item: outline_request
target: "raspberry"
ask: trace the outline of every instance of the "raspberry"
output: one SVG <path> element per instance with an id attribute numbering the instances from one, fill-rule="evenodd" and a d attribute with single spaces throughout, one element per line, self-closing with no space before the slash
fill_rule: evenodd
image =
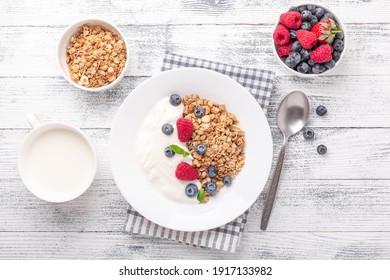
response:
<path id="1" fill-rule="evenodd" d="M 291 29 L 297 29 L 301 26 L 302 22 L 302 17 L 300 13 L 298 12 L 290 11 L 292 12 L 287 12 L 280 15 L 279 21 L 285 26 Z"/>
<path id="2" fill-rule="evenodd" d="M 175 173 L 176 178 L 183 181 L 192 181 L 198 179 L 199 175 L 198 171 L 194 167 L 189 164 L 185 162 L 181 162 L 177 167 Z"/>
<path id="3" fill-rule="evenodd" d="M 324 44 L 314 49 L 310 55 L 311 60 L 316 63 L 324 63 L 329 61 L 332 60 L 332 48 L 330 45 L 326 44 Z"/>
<path id="4" fill-rule="evenodd" d="M 280 24 L 278 24 L 274 31 L 273 36 L 274 41 L 278 44 L 281 45 L 285 45 L 289 43 L 290 41 L 290 37 L 289 30 L 284 26 Z"/>
<path id="5" fill-rule="evenodd" d="M 289 44 L 282 46 L 278 46 L 277 49 L 277 53 L 280 57 L 284 57 L 289 55 L 292 52 L 291 47 L 291 41 Z"/>
<path id="6" fill-rule="evenodd" d="M 298 30 L 297 33 L 297 38 L 300 43 L 304 49 L 310 49 L 316 44 L 317 40 L 317 39 L 316 35 L 312 32 L 305 30 Z"/>
<path id="7" fill-rule="evenodd" d="M 194 128 L 192 123 L 191 120 L 182 118 L 179 118 L 176 123 L 179 141 L 182 142 L 186 142 L 190 139 L 192 135 L 193 129 Z"/>

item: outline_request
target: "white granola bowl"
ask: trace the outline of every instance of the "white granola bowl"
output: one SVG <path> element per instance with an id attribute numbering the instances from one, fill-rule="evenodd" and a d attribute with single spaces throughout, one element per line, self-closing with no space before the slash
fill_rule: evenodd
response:
<path id="1" fill-rule="evenodd" d="M 75 22 L 67 27 L 62 36 L 58 44 L 57 51 L 57 59 L 58 65 L 65 79 L 70 83 L 76 87 L 80 89 L 92 92 L 97 92 L 107 90 L 117 85 L 124 76 L 127 68 L 128 68 L 129 60 L 128 56 L 129 52 L 129 48 L 125 38 L 122 33 L 116 25 L 106 20 L 98 19 L 94 18 L 90 18 Z M 92 25 L 98 25 L 103 27 L 113 32 L 118 34 L 123 40 L 126 47 L 126 54 L 127 54 L 125 66 L 119 76 L 112 82 L 107 85 L 100 87 L 95 88 L 91 88 L 80 85 L 71 79 L 66 60 L 67 56 L 66 53 L 66 49 L 70 41 L 71 36 L 75 34 L 80 27 L 85 24 Z"/>
<path id="2" fill-rule="evenodd" d="M 304 74 L 297 71 L 289 67 L 285 64 L 283 60 L 277 53 L 277 45 L 274 41 L 272 37 L 271 38 L 272 42 L 272 46 L 273 52 L 276 58 L 282 67 L 292 74 L 297 76 L 306 78 L 313 77 L 317 77 L 327 75 L 331 73 L 335 70 L 342 60 L 345 52 L 347 48 L 347 37 L 346 30 L 342 22 L 337 16 L 334 12 L 327 7 L 319 4 L 307 3 L 303 3 L 298 5 L 293 6 L 298 7 L 311 4 L 324 9 L 327 12 L 331 13 L 340 28 L 344 33 L 344 48 L 341 53 L 339 60 L 337 61 L 335 65 L 332 69 L 328 69 L 323 72 L 319 74 L 314 74 L 312 73 L 308 74 Z M 272 36 L 273 32 L 279 23 L 279 16 L 283 13 L 288 11 L 284 11 L 278 14 L 278 20 L 273 28 L 271 36 Z"/>

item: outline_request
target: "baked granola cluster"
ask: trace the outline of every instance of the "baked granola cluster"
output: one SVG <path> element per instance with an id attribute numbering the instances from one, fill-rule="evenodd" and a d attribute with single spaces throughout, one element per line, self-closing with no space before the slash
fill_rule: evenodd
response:
<path id="1" fill-rule="evenodd" d="M 107 85 L 112 82 L 118 77 L 125 67 L 127 56 L 125 42 L 119 35 L 108 30 L 100 26 L 93 26 L 85 25 L 80 28 L 76 34 L 71 37 L 70 42 L 66 50 L 68 67 L 71 79 L 77 83 L 86 87 L 95 88 Z"/>
<path id="2" fill-rule="evenodd" d="M 207 182 L 211 181 L 216 183 L 218 192 L 224 186 L 223 177 L 230 176 L 233 180 L 244 165 L 245 157 L 244 151 L 245 139 L 245 132 L 237 125 L 238 121 L 235 115 L 227 111 L 224 104 L 217 104 L 212 101 L 202 98 L 195 94 L 184 96 L 183 100 L 184 108 L 183 117 L 191 120 L 194 126 L 192 137 L 186 144 L 193 159 L 192 165 L 198 169 L 199 173 L 199 180 L 203 187 Z M 218 171 L 217 176 L 210 178 L 207 169 L 211 166 L 216 167 Z M 206 153 L 202 155 L 196 152 L 196 147 L 200 144 L 206 145 L 207 149 Z M 195 115 L 195 109 L 200 107 L 204 109 L 204 115 L 200 118 Z M 202 202 L 207 202 L 210 196 L 208 193 Z"/>

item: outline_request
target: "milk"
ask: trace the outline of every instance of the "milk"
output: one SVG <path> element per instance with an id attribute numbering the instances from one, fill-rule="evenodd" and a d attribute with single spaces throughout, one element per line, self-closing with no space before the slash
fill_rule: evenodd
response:
<path id="1" fill-rule="evenodd" d="M 93 151 L 85 139 L 75 132 L 64 128 L 56 128 L 44 132 L 36 137 L 31 143 L 24 156 L 24 169 L 29 182 L 37 189 L 54 194 L 62 194 L 76 192 L 85 185 L 89 185 L 95 173 L 95 160 Z"/>

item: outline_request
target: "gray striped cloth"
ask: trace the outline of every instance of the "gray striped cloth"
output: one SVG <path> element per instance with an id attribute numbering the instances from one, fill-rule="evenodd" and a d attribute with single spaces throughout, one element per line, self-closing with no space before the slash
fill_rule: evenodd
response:
<path id="1" fill-rule="evenodd" d="M 138 234 L 164 238 L 178 241 L 189 245 L 212 248 L 232 252 L 234 252 L 238 246 L 247 221 L 249 212 L 248 210 L 236 219 L 224 226 L 206 231 L 194 232 L 185 232 L 168 229 L 153 223 L 142 216 L 129 205 L 127 210 L 127 214 L 125 226 L 125 232 L 131 234 Z M 273 85 L 275 73 L 271 71 L 253 68 L 242 67 L 203 59 L 179 55 L 166 51 L 161 72 L 175 68 L 186 67 L 197 67 L 210 69 L 219 72 L 228 76 L 235 80 L 245 87 L 255 98 L 266 114 Z"/>

